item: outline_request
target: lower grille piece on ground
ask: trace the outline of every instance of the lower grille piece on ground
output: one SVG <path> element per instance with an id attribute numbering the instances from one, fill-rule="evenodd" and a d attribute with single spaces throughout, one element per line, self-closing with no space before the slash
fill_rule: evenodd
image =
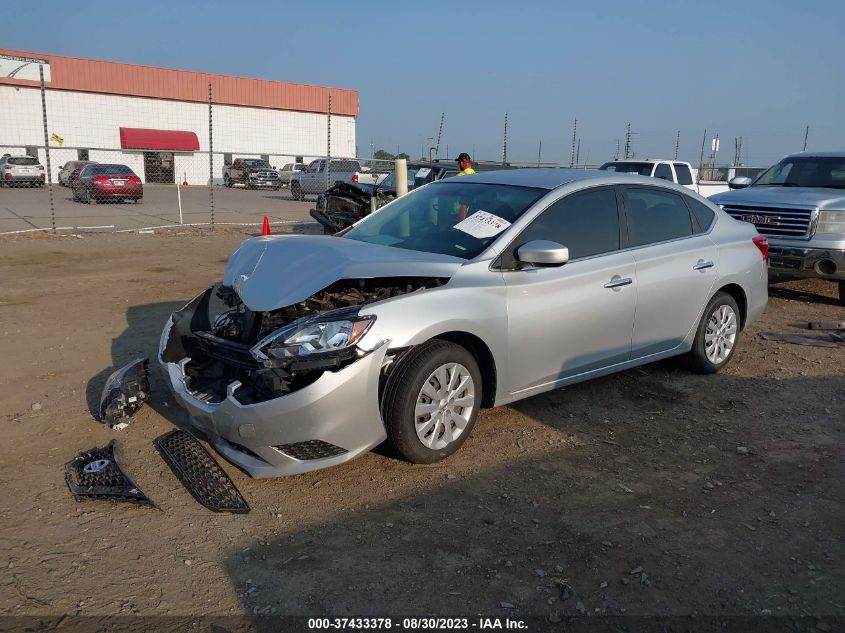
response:
<path id="1" fill-rule="evenodd" d="M 230 478 L 209 453 L 193 436 L 181 430 L 175 430 L 153 440 L 155 445 L 161 456 L 183 485 L 198 502 L 214 512 L 248 513 L 250 509 Z"/>
<path id="2" fill-rule="evenodd" d="M 117 461 L 114 449 L 115 442 L 113 439 L 106 447 L 90 449 L 81 453 L 65 465 L 65 478 L 72 493 L 78 500 L 93 499 L 123 501 L 152 506 L 153 504 L 123 471 Z"/>
<path id="3" fill-rule="evenodd" d="M 297 460 L 312 460 L 341 455 L 347 452 L 347 450 L 327 442 L 319 440 L 311 440 L 290 444 L 274 446 L 275 449 Z"/>

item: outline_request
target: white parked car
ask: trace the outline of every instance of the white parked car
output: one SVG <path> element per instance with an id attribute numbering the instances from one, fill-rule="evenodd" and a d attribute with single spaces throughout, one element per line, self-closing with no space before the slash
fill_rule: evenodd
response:
<path id="1" fill-rule="evenodd" d="M 28 155 L 24 156 L 6 156 L 0 159 L 0 186 L 34 186 L 43 187 L 45 182 L 45 168 L 40 163 L 37 158 Z"/>

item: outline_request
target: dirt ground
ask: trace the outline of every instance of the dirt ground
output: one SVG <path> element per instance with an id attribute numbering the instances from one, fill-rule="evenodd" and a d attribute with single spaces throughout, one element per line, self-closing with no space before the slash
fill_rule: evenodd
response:
<path id="1" fill-rule="evenodd" d="M 666 361 L 483 412 L 473 433 L 460 452 L 444 463 L 424 467 L 400 461 L 383 448 L 339 468 L 276 480 L 254 480 L 219 458 L 253 509 L 246 515 L 214 514 L 196 503 L 163 462 L 150 442 L 181 419 L 154 360 L 160 330 L 168 314 L 221 275 L 227 257 L 245 234 L 219 231 L 212 235 L 108 235 L 0 240 L 0 420 L 2 424 L 0 547 L 0 614 L 116 614 L 442 614 L 538 615 L 552 620 L 576 614 L 845 616 L 845 348 L 807 347 L 764 340 L 761 331 L 794 331 L 800 322 L 845 320 L 832 284 L 810 281 L 773 286 L 766 315 L 744 333 L 732 364 L 717 376 L 692 375 Z M 113 440 L 118 440 L 125 469 L 158 508 L 74 500 L 64 482 L 64 464 L 79 452 Z M 123 431 L 113 431 L 91 418 L 105 378 L 113 369 L 138 356 L 151 356 L 154 397 Z"/>

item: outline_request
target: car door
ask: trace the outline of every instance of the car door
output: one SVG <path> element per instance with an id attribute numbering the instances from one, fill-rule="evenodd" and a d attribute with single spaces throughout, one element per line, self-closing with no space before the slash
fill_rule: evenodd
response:
<path id="1" fill-rule="evenodd" d="M 510 393 L 526 392 L 580 374 L 626 361 L 630 358 L 631 336 L 636 300 L 634 260 L 630 252 L 620 250 L 622 235 L 617 193 L 613 187 L 602 187 L 568 195 L 552 204 L 529 225 L 502 255 L 503 274 L 507 287 L 508 324 L 508 384 Z M 516 260 L 516 250 L 523 244 L 537 239 L 554 241 L 570 248 L 570 261 L 559 267 L 521 266 Z"/>
<path id="2" fill-rule="evenodd" d="M 717 275 L 717 249 L 707 233 L 703 232 L 684 200 L 686 195 L 667 189 L 628 186 L 624 187 L 629 244 L 636 264 L 636 272 L 638 300 L 633 332 L 632 358 L 638 358 L 674 349 L 681 343 L 696 324 L 700 314 L 711 295 Z"/>
<path id="3" fill-rule="evenodd" d="M 318 177 L 324 177 L 321 173 L 324 163 L 324 161 L 318 160 L 314 160 L 309 165 L 306 171 L 301 174 L 300 180 L 303 192 L 312 193 L 315 191 L 316 182 Z"/>

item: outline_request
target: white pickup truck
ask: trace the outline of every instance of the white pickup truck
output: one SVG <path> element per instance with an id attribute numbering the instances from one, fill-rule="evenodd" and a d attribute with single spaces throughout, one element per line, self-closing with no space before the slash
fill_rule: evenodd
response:
<path id="1" fill-rule="evenodd" d="M 727 182 L 709 181 L 698 181 L 696 172 L 688 162 L 664 159 L 655 159 L 637 160 L 632 159 L 628 160 L 618 160 L 605 163 L 598 169 L 610 171 L 648 176 L 666 180 L 679 184 L 696 192 L 705 197 L 728 191 L 729 189 Z"/>
<path id="2" fill-rule="evenodd" d="M 329 188 L 341 182 L 350 184 L 359 183 L 375 185 L 384 174 L 371 173 L 365 170 L 356 159 L 318 159 L 313 161 L 301 171 L 292 173 L 290 179 L 290 191 L 294 200 L 304 200 L 306 194 L 322 194 Z"/>

